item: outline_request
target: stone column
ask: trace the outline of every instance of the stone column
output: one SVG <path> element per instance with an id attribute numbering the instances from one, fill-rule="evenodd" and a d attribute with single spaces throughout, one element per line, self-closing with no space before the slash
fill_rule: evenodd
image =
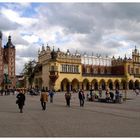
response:
<path id="1" fill-rule="evenodd" d="M 105 84 L 105 90 L 110 87 L 108 85 L 106 81 Z"/>
<path id="2" fill-rule="evenodd" d="M 89 84 L 89 90 L 92 89 L 92 85 L 90 81 Z"/>
<path id="3" fill-rule="evenodd" d="M 80 82 L 79 83 L 79 89 L 82 89 L 83 88 L 82 85 L 84 83 Z"/>
<path id="4" fill-rule="evenodd" d="M 69 82 L 69 91 L 73 90 L 72 89 L 72 84 L 73 83 Z"/>
<path id="5" fill-rule="evenodd" d="M 125 93 L 124 97 L 125 95 L 124 99 L 126 102 L 127 98 L 127 92 L 129 84 L 130 83 L 126 82 L 125 89 Z"/>
<path id="6" fill-rule="evenodd" d="M 112 90 L 115 90 L 115 84 L 116 83 L 112 82 Z"/>

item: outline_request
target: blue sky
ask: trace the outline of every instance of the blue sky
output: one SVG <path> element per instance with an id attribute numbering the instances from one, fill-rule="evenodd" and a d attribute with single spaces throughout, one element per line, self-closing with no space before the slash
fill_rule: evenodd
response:
<path id="1" fill-rule="evenodd" d="M 140 49 L 140 42 L 139 38 L 140 34 L 140 3 L 75 3 L 49 3 L 45 2 L 37 3 L 34 2 L 30 3 L 9 3 L 11 2 L 6 3 L 2 2 L 4 3 L 0 3 L 0 28 L 3 34 L 3 45 L 6 44 L 7 39 L 9 34 L 10 36 L 11 34 L 13 43 L 16 47 L 16 73 L 18 74 L 22 71 L 24 64 L 30 60 L 35 59 L 37 60 L 37 54 L 43 43 L 46 47 L 47 43 L 52 49 L 53 45 L 56 51 L 59 47 L 61 51 L 66 51 L 68 48 L 71 52 L 75 52 L 76 50 L 82 54 L 86 52 L 88 55 L 95 54 L 107 55 L 111 57 L 114 55 L 116 58 L 120 56 L 124 57 L 126 53 L 126 57 L 131 57 L 131 53 L 135 45 Z"/>

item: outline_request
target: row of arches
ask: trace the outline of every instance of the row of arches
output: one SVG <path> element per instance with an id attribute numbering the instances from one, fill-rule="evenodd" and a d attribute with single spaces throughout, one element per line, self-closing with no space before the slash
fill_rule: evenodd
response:
<path id="1" fill-rule="evenodd" d="M 105 90 L 107 87 L 111 89 L 111 90 L 116 89 L 123 89 L 121 90 L 127 89 L 131 90 L 136 88 L 139 89 L 140 87 L 140 82 L 138 80 L 134 81 L 133 80 L 127 81 L 122 79 L 121 81 L 119 80 L 114 80 L 110 79 L 106 81 L 107 80 L 101 79 L 100 81 L 96 79 L 94 79 L 90 82 L 88 79 L 84 79 L 81 83 L 78 79 L 72 79 L 74 80 L 70 81 L 66 78 L 62 80 L 60 90 L 62 91 L 66 91 L 67 89 L 71 90 L 75 90 L 79 89 L 88 90 L 92 89 L 97 90 L 100 88 L 103 90 Z"/>

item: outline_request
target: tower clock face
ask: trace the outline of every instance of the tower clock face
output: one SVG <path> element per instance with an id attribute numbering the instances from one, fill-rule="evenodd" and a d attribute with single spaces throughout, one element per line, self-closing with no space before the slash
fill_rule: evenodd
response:
<path id="1" fill-rule="evenodd" d="M 6 63 L 4 66 L 4 73 L 7 74 L 8 74 L 8 65 Z"/>

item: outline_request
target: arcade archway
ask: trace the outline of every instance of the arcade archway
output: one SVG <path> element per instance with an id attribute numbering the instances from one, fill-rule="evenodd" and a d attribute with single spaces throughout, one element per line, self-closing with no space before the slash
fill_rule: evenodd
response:
<path id="1" fill-rule="evenodd" d="M 89 90 L 89 83 L 88 79 L 84 79 L 83 82 L 83 88 L 81 89 L 85 90 Z"/>
<path id="2" fill-rule="evenodd" d="M 120 85 L 118 80 L 115 80 L 114 85 L 115 85 L 115 89 L 120 89 Z"/>
<path id="3" fill-rule="evenodd" d="M 71 90 L 76 91 L 79 89 L 79 81 L 77 79 L 73 79 L 71 85 Z"/>
<path id="4" fill-rule="evenodd" d="M 102 90 L 103 90 L 107 89 L 106 88 L 105 80 L 103 78 L 101 81 L 100 79 L 99 86 Z"/>
<path id="5" fill-rule="evenodd" d="M 92 89 L 97 90 L 98 90 L 98 82 L 95 78 L 93 81 L 92 79 L 91 86 L 92 84 Z"/>
<path id="6" fill-rule="evenodd" d="M 61 91 L 64 91 L 69 90 L 69 80 L 66 78 L 62 80 L 61 85 Z"/>
<path id="7" fill-rule="evenodd" d="M 113 90 L 113 83 L 111 79 L 110 80 L 109 79 L 107 83 L 110 90 Z"/>
<path id="8" fill-rule="evenodd" d="M 131 79 L 129 82 L 129 88 L 130 90 L 134 89 L 134 83 Z"/>

